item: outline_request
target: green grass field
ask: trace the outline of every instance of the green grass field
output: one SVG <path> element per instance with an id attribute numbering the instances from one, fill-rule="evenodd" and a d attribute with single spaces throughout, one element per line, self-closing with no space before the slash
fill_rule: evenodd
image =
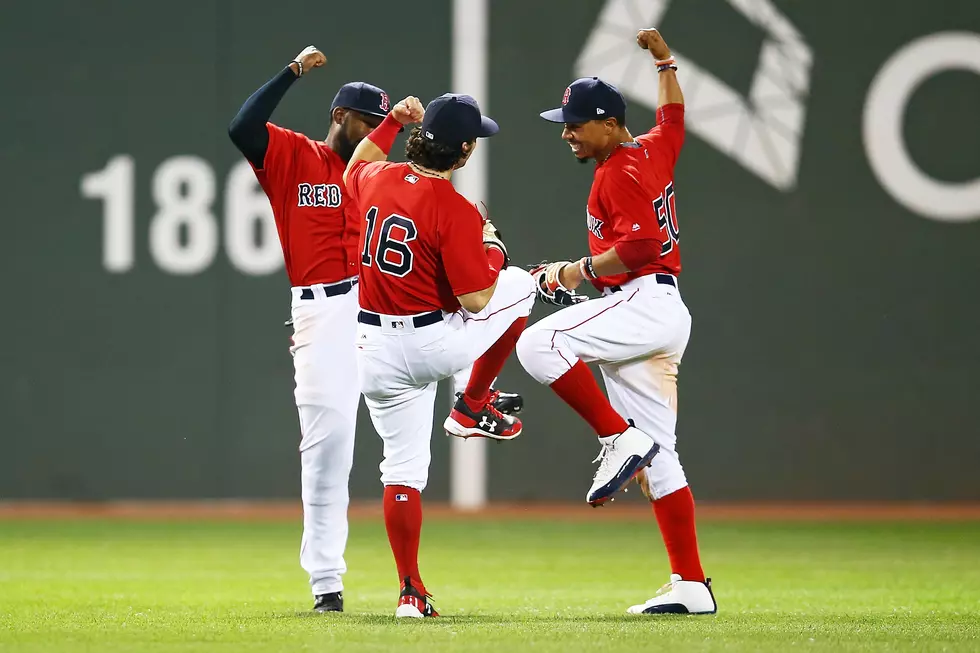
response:
<path id="1" fill-rule="evenodd" d="M 459 521 L 427 520 L 423 542 L 422 573 L 444 618 L 406 623 L 393 620 L 398 586 L 382 523 L 354 521 L 349 548 L 345 614 L 312 615 L 306 582 L 297 560 L 299 524 L 265 523 L 0 522 L 0 651 L 427 651 L 620 651 L 624 650 L 711 651 L 978 651 L 980 642 L 980 523 L 922 524 L 704 523 L 701 528 L 703 555 L 721 608 L 717 617 L 648 617 L 624 615 L 625 607 L 650 597 L 667 578 L 666 560 L 653 521 L 560 523 Z"/>

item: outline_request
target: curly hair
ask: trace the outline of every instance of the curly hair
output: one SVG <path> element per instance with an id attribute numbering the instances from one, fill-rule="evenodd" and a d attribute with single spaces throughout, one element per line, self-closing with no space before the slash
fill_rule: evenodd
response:
<path id="1" fill-rule="evenodd" d="M 459 162 L 467 156 L 462 148 L 462 144 L 454 147 L 429 140 L 423 137 L 420 127 L 414 127 L 407 140 L 405 152 L 408 160 L 416 164 L 434 171 L 446 171 L 454 169 Z"/>

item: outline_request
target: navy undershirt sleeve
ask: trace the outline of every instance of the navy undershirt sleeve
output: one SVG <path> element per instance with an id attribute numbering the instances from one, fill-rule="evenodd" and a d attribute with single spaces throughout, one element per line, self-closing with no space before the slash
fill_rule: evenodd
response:
<path id="1" fill-rule="evenodd" d="M 288 89 L 297 78 L 290 68 L 286 67 L 251 95 L 245 102 L 229 125 L 228 132 L 232 141 L 242 154 L 258 169 L 263 169 L 265 155 L 268 147 L 269 137 L 266 125 L 275 109 Z"/>

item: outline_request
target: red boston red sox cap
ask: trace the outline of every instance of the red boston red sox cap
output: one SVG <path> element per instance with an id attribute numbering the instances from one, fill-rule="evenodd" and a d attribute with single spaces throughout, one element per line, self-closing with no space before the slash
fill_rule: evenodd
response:
<path id="1" fill-rule="evenodd" d="M 541 117 L 551 122 L 576 124 L 594 120 L 602 120 L 612 117 L 625 119 L 626 105 L 624 97 L 616 87 L 596 77 L 579 78 L 566 88 L 562 101 L 563 106 L 540 113 Z"/>

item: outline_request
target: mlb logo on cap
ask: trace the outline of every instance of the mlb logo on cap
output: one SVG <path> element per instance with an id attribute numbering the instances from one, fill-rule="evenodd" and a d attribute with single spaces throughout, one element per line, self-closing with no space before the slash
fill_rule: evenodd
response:
<path id="1" fill-rule="evenodd" d="M 396 494 L 395 497 L 395 501 L 398 502 L 407 502 L 408 500 L 408 495 L 406 494 Z"/>

